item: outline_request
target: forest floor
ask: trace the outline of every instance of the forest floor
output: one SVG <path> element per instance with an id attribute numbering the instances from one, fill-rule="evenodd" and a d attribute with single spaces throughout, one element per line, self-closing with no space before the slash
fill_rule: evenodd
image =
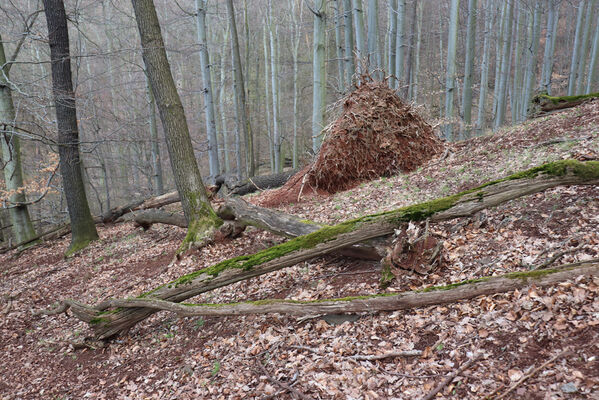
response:
<path id="1" fill-rule="evenodd" d="M 283 239 L 257 230 L 248 230 L 240 238 L 202 248 L 167 268 L 185 232 L 180 228 L 156 225 L 146 232 L 130 223 L 98 227 L 101 239 L 69 260 L 62 259 L 69 237 L 39 245 L 18 255 L 14 252 L 0 256 L 0 399 L 196 399 L 205 398 L 420 399 L 476 354 L 479 358 L 442 390 L 437 398 L 478 399 L 502 394 L 528 373 L 532 375 L 504 398 L 521 399 L 599 399 L 599 279 L 580 279 L 541 289 L 536 287 L 452 304 L 412 310 L 361 315 L 349 320 L 318 317 L 304 319 L 279 314 L 234 317 L 186 318 L 159 312 L 102 349 L 81 348 L 72 345 L 91 332 L 86 324 L 66 315 L 34 317 L 33 313 L 67 297 L 93 304 L 106 298 L 134 296 L 177 277 L 220 260 L 266 248 Z M 565 158 L 599 158 L 599 102 L 595 102 L 484 136 L 452 145 L 448 157 L 433 159 L 412 173 L 375 180 L 332 196 L 280 207 L 302 218 L 331 223 L 368 213 L 382 211 L 454 193 L 522 169 Z M 446 265 L 427 276 L 407 273 L 385 290 L 401 291 L 530 268 L 566 251 L 554 264 L 599 258 L 599 186 L 558 188 L 516 200 L 486 211 L 486 225 L 465 218 L 431 225 L 431 230 L 445 239 Z M 377 263 L 332 256 L 321 258 L 199 296 L 194 302 L 226 302 L 268 298 L 313 299 L 377 293 L 380 267 Z M 355 356 L 379 355 L 396 350 L 422 350 L 420 356 L 362 360 Z M 249 200 L 260 204 L 261 194 Z M 557 355 L 555 361 L 535 370 Z"/>

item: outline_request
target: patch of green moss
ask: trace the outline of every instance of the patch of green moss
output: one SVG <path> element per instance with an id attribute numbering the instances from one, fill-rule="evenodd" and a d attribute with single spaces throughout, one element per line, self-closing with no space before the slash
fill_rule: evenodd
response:
<path id="1" fill-rule="evenodd" d="M 90 324 L 93 325 L 101 324 L 102 323 L 107 324 L 111 321 L 109 319 L 101 317 L 97 317 L 90 320 Z"/>
<path id="2" fill-rule="evenodd" d="M 568 96 L 561 96 L 557 97 L 555 96 L 551 96 L 547 94 L 540 94 L 536 97 L 539 99 L 545 99 L 550 101 L 554 104 L 557 104 L 561 102 L 570 102 L 587 99 L 599 97 L 599 92 L 593 93 L 580 95 Z"/>
<path id="3" fill-rule="evenodd" d="M 75 242 L 71 243 L 71 244 L 67 250 L 64 255 L 65 258 L 68 258 L 72 256 L 79 251 L 87 247 L 93 240 L 89 239 L 91 240 L 82 240 Z"/>
<path id="4" fill-rule="evenodd" d="M 210 204 L 202 200 L 202 196 L 198 193 L 191 193 L 189 196 L 194 215 L 192 217 L 192 222 L 188 225 L 187 233 L 177 252 L 180 253 L 187 251 L 193 246 L 206 240 L 210 239 L 215 229 L 221 226 L 223 222 L 216 214 L 210 205 Z"/>

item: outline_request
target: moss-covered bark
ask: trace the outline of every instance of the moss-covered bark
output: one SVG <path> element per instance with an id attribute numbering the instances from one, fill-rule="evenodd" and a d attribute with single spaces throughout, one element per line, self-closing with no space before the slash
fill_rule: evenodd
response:
<path id="1" fill-rule="evenodd" d="M 334 226 L 327 226 L 315 232 L 292 239 L 284 243 L 250 255 L 246 255 L 223 261 L 211 267 L 196 271 L 141 295 L 138 299 L 159 299 L 171 302 L 180 302 L 202 293 L 237 282 L 287 267 L 309 259 L 336 251 L 342 248 L 374 238 L 392 234 L 397 227 L 406 222 L 424 220 L 428 218 L 434 221 L 473 215 L 484 208 L 496 206 L 506 201 L 561 185 L 586 184 L 599 184 L 599 162 L 580 162 L 573 160 L 565 160 L 547 164 L 511 175 L 505 178 L 485 184 L 473 189 L 450 196 L 394 210 L 360 217 Z M 156 311 L 148 308 L 132 308 L 101 316 L 110 320 L 94 325 L 98 338 L 106 338 L 117 335 Z M 99 312 L 110 308 L 111 304 L 102 304 L 92 308 L 87 308 L 77 317 L 89 321 L 100 316 Z"/>

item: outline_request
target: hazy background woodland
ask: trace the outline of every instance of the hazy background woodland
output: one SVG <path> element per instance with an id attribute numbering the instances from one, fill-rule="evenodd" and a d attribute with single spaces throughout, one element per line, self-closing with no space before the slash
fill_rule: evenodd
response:
<path id="1" fill-rule="evenodd" d="M 257 175 L 285 167 L 300 166 L 313 156 L 313 135 L 334 118 L 339 101 L 357 80 L 351 61 L 356 54 L 362 59 L 357 68 L 365 67 L 368 58 L 372 77 L 395 75 L 399 79 L 398 94 L 407 101 L 413 102 L 430 123 L 442 127 L 448 140 L 461 139 L 525 119 L 527 104 L 534 93 L 543 89 L 553 95 L 568 95 L 599 91 L 598 69 L 599 7 L 597 0 L 387 0 L 353 1 L 354 11 L 346 9 L 350 1 L 330 0 L 318 11 L 323 0 L 234 0 Z M 93 215 L 136 198 L 174 189 L 174 185 L 161 127 L 146 81 L 137 28 L 129 0 L 66 0 L 84 175 Z M 68 218 L 59 174 L 54 174 L 58 162 L 46 22 L 43 17 L 31 17 L 43 7 L 38 0 L 0 0 L 0 31 L 7 57 L 22 43 L 18 58 L 12 65 L 9 84 L 17 114 L 13 123 L 21 140 L 21 152 L 28 200 L 42 199 L 29 207 L 35 225 L 56 224 Z M 187 116 L 197 158 L 207 183 L 217 174 L 209 169 L 196 0 L 155 0 L 170 64 Z M 234 180 L 247 175 L 245 143 L 237 128 L 232 77 L 231 34 L 224 0 L 207 1 L 206 30 L 216 118 L 220 172 Z M 315 13 L 325 22 L 326 119 L 313 128 L 313 69 Z M 363 1 L 364 36 L 354 28 L 346 31 L 347 21 L 359 15 Z M 274 145 L 281 141 L 281 164 L 275 166 Z M 2 226 L 9 227 L 7 211 L 1 210 Z M 4 139 L 14 132 L 2 121 Z M 355 42 L 346 47 L 349 32 Z M 0 230 L 6 239 L 10 229 Z M 0 193 L 0 199 L 7 199 L 6 191 Z M 363 44 L 355 45 L 360 36 Z"/>

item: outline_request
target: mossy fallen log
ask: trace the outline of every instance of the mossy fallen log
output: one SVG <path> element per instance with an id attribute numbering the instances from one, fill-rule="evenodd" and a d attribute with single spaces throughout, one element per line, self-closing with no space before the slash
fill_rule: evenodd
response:
<path id="1" fill-rule="evenodd" d="M 563 109 L 571 108 L 593 99 L 599 98 L 599 91 L 598 93 L 594 93 L 572 96 L 551 96 L 547 94 L 539 94 L 534 97 L 529 104 L 528 115 L 529 118 L 534 118 L 555 111 Z"/>
<path id="2" fill-rule="evenodd" d="M 331 299 L 301 301 L 274 299 L 222 304 L 206 304 L 176 303 L 162 300 L 147 298 L 121 299 L 109 300 L 104 303 L 113 308 L 145 308 L 161 311 L 173 312 L 181 316 L 229 316 L 274 313 L 289 314 L 297 316 L 388 311 L 403 310 L 450 303 L 473 298 L 483 295 L 490 295 L 507 292 L 529 286 L 544 287 L 582 276 L 591 277 L 599 276 L 599 260 L 578 263 L 560 266 L 552 269 L 510 273 L 498 276 L 488 276 L 472 280 L 468 280 L 443 286 L 437 286 L 420 290 L 397 293 L 387 293 Z M 69 306 L 76 316 L 85 319 L 96 310 L 75 301 L 67 301 L 61 312 Z M 98 317 L 95 321 L 88 322 L 102 323 L 102 317 Z"/>
<path id="3" fill-rule="evenodd" d="M 394 210 L 365 216 L 333 226 L 325 226 L 317 231 L 253 254 L 237 257 L 191 273 L 139 296 L 142 299 L 162 300 L 178 303 L 200 294 L 244 280 L 271 272 L 378 237 L 390 235 L 400 226 L 408 222 L 425 220 L 438 221 L 473 215 L 481 210 L 524 196 L 543 191 L 556 186 L 599 184 L 599 161 L 578 162 L 572 159 L 550 163 L 511 175 L 505 178 L 490 182 L 473 189 L 450 196 Z M 120 334 L 154 313 L 155 309 L 144 307 L 121 309 L 110 309 L 110 304 L 99 304 L 76 316 L 91 325 L 98 339 L 106 339 Z"/>

